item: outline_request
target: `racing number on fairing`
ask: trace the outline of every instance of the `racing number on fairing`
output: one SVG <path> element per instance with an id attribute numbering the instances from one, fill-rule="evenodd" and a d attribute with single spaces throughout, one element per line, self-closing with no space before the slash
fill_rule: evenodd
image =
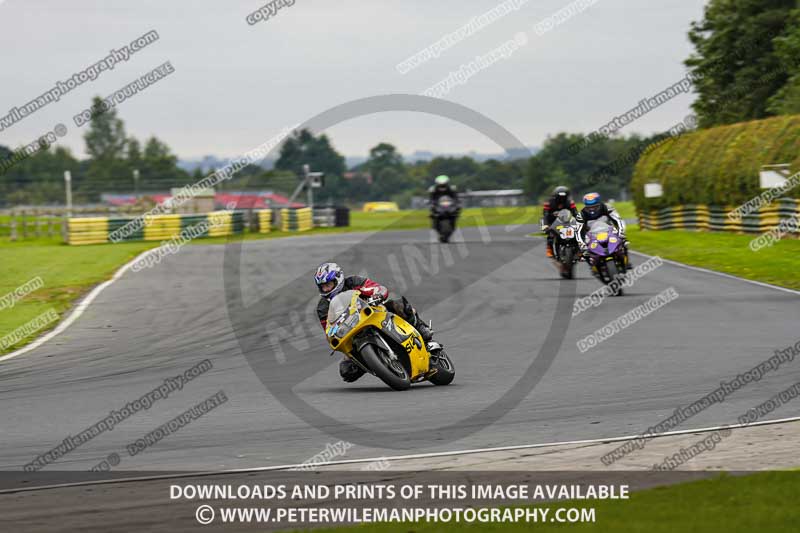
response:
<path id="1" fill-rule="evenodd" d="M 403 346 L 409 355 L 412 351 L 414 347 L 414 340 L 413 336 L 411 337 L 410 337 L 406 343 L 403 343 Z"/>

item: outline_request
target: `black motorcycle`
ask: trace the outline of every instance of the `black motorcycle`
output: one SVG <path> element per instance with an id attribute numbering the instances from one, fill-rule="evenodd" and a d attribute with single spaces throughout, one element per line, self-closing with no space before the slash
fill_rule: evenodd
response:
<path id="1" fill-rule="evenodd" d="M 569 210 L 564 209 L 559 212 L 554 222 L 550 226 L 549 230 L 553 235 L 553 244 L 554 258 L 559 265 L 561 277 L 565 279 L 574 279 L 575 265 L 581 258 L 579 245 L 577 239 L 578 224 Z"/>
<path id="2" fill-rule="evenodd" d="M 435 224 L 435 228 L 439 235 L 440 242 L 447 243 L 455 229 L 456 220 L 460 211 L 458 205 L 452 197 L 446 195 L 440 197 L 432 208 L 432 214 Z"/>

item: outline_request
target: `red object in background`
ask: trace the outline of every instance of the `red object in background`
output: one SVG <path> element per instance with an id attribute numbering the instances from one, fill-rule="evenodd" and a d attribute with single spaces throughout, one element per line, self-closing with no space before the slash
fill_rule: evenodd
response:
<path id="1" fill-rule="evenodd" d="M 293 202 L 289 205 L 289 199 L 282 195 L 274 193 L 217 193 L 215 196 L 215 205 L 219 208 L 224 208 L 232 203 L 239 209 L 261 209 L 268 208 L 272 206 L 281 207 L 285 207 L 288 205 L 291 207 L 304 207 L 304 204 Z"/>
<path id="2" fill-rule="evenodd" d="M 256 192 L 252 193 L 215 193 L 215 208 L 224 209 L 230 204 L 234 204 L 237 209 L 264 209 L 272 206 L 302 208 L 304 204 L 296 202 L 289 203 L 289 199 L 284 195 L 273 193 Z M 136 196 L 132 194 L 105 194 L 102 198 L 103 202 L 111 206 L 119 207 L 136 204 Z M 147 194 L 141 195 L 160 205 L 170 198 L 170 194 L 161 193 L 157 194 Z"/>

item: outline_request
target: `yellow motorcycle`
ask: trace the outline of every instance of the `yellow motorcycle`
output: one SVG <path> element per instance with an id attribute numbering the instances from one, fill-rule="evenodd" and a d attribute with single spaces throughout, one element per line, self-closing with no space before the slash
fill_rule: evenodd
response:
<path id="1" fill-rule="evenodd" d="M 343 291 L 332 299 L 327 318 L 326 336 L 333 351 L 341 352 L 367 373 L 373 374 L 394 390 L 408 390 L 411 384 L 427 380 L 436 385 L 447 385 L 453 381 L 455 372 L 452 362 L 439 343 L 431 341 L 426 345 L 418 331 L 401 317 L 389 311 L 380 303 L 361 299 L 359 290 Z"/>

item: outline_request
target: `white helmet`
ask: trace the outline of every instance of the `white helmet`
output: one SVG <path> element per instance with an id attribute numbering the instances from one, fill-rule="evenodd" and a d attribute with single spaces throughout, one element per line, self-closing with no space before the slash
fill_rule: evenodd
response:
<path id="1" fill-rule="evenodd" d="M 321 295 L 326 298 L 330 299 L 341 291 L 344 285 L 344 274 L 342 268 L 336 263 L 329 262 L 321 264 L 317 269 L 315 275 L 315 282 Z M 335 286 L 331 290 L 326 292 L 322 289 L 322 285 L 335 280 Z"/>

